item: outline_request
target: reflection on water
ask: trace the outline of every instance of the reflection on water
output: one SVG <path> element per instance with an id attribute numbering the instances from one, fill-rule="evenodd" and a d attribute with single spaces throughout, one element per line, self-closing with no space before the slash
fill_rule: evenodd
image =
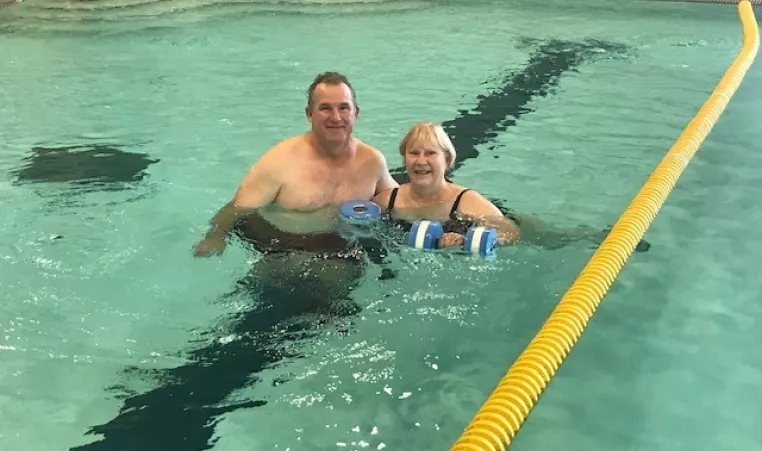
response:
<path id="1" fill-rule="evenodd" d="M 0 32 L 60 31 L 75 32 L 124 32 L 156 27 L 170 27 L 190 23 L 250 14 L 346 14 L 391 12 L 425 8 L 433 4 L 433 0 L 100 0 L 96 1 L 56 0 L 37 0 L 32 2 L 20 2 L 0 11 Z M 0 0 L 0 6 L 7 0 Z"/>

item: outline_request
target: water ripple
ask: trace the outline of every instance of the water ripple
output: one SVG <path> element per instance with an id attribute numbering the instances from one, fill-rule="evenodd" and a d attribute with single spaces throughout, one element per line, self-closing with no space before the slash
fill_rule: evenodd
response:
<path id="1" fill-rule="evenodd" d="M 15 4 L 0 11 L 0 32 L 27 32 L 42 31 L 86 33 L 101 32 L 128 32 L 157 27 L 170 27 L 244 15 L 272 15 L 276 14 L 301 15 L 363 14 L 397 12 L 429 7 L 433 2 L 429 0 L 168 0 L 103 0 L 95 2 L 42 0 Z"/>

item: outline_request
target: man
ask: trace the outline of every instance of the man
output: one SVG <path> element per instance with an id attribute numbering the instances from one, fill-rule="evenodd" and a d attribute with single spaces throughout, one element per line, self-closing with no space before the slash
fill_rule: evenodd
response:
<path id="1" fill-rule="evenodd" d="M 285 139 L 266 151 L 245 175 L 232 200 L 217 213 L 207 234 L 195 247 L 194 256 L 207 256 L 223 252 L 227 237 L 241 218 L 248 217 L 244 235 L 264 246 L 277 241 L 282 248 L 290 246 L 303 250 L 321 250 L 317 241 L 330 241 L 329 235 L 334 225 L 338 205 L 349 200 L 371 200 L 375 194 L 398 185 L 390 175 L 385 157 L 376 149 L 351 136 L 359 111 L 354 90 L 345 76 L 334 71 L 318 74 L 307 91 L 306 115 L 312 131 Z"/>
<path id="2" fill-rule="evenodd" d="M 340 323 L 361 309 L 349 299 L 352 288 L 362 277 L 363 261 L 356 255 L 346 255 L 348 243 L 333 232 L 338 205 L 348 200 L 370 199 L 376 194 L 397 184 L 390 176 L 383 154 L 351 136 L 358 110 L 353 88 L 342 74 L 327 72 L 316 77 L 309 89 L 306 114 L 313 127 L 310 132 L 284 140 L 267 151 L 248 171 L 233 198 L 214 218 L 210 230 L 194 249 L 195 256 L 206 256 L 224 251 L 227 235 L 235 229 L 266 254 L 223 300 L 240 298 L 243 308 L 235 311 L 188 351 L 188 361 L 176 367 L 154 371 L 161 383 L 146 392 L 124 396 L 124 405 L 117 416 L 106 423 L 93 427 L 90 432 L 104 436 L 99 441 L 71 449 L 79 451 L 162 449 L 168 451 L 203 451 L 211 448 L 218 416 L 242 407 L 251 408 L 267 404 L 260 400 L 237 401 L 228 399 L 229 395 L 260 380 L 260 372 L 280 363 L 285 356 L 291 357 L 296 342 L 314 337 L 327 327 L 347 328 Z"/>

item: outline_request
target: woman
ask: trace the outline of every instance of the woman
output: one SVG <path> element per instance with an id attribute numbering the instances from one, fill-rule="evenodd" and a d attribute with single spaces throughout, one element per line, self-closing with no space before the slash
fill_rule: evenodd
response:
<path id="1" fill-rule="evenodd" d="M 513 213 L 505 214 L 494 204 L 476 191 L 450 182 L 445 178 L 445 174 L 454 164 L 456 152 L 451 141 L 440 125 L 421 121 L 412 127 L 401 142 L 399 148 L 410 182 L 378 194 L 373 200 L 385 209 L 392 220 L 411 223 L 417 220 L 439 221 L 443 224 L 445 232 L 440 241 L 440 247 L 459 247 L 463 245 L 468 228 L 472 226 L 483 226 L 496 228 L 500 245 L 515 244 L 520 241 L 541 246 L 548 249 L 556 249 L 578 240 L 588 240 L 599 245 L 610 230 L 601 230 L 586 226 L 567 229 L 554 228 L 534 217 Z M 642 252 L 647 251 L 651 245 L 642 239 L 634 250 Z"/>
<path id="2" fill-rule="evenodd" d="M 421 122 L 414 125 L 402 140 L 399 147 L 410 182 L 389 190 L 384 191 L 375 196 L 373 201 L 385 208 L 387 214 L 394 220 L 412 222 L 419 220 L 441 221 L 445 232 L 440 241 L 440 247 L 462 247 L 468 227 L 475 226 L 493 227 L 497 230 L 499 245 L 514 244 L 519 239 L 519 229 L 516 223 L 505 217 L 495 205 L 476 191 L 447 181 L 445 175 L 455 161 L 456 153 L 453 144 L 440 125 L 427 122 Z"/>

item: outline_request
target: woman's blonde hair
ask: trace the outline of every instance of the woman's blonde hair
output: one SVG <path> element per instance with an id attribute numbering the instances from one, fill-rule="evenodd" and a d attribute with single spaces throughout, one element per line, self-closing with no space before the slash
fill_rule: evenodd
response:
<path id="1" fill-rule="evenodd" d="M 448 169 L 452 167 L 456 158 L 456 151 L 453 144 L 441 125 L 429 122 L 421 122 L 414 124 L 402 140 L 399 146 L 399 153 L 404 158 L 407 149 L 413 146 L 419 145 L 426 146 L 436 146 L 445 153 L 445 157 L 448 164 Z"/>

